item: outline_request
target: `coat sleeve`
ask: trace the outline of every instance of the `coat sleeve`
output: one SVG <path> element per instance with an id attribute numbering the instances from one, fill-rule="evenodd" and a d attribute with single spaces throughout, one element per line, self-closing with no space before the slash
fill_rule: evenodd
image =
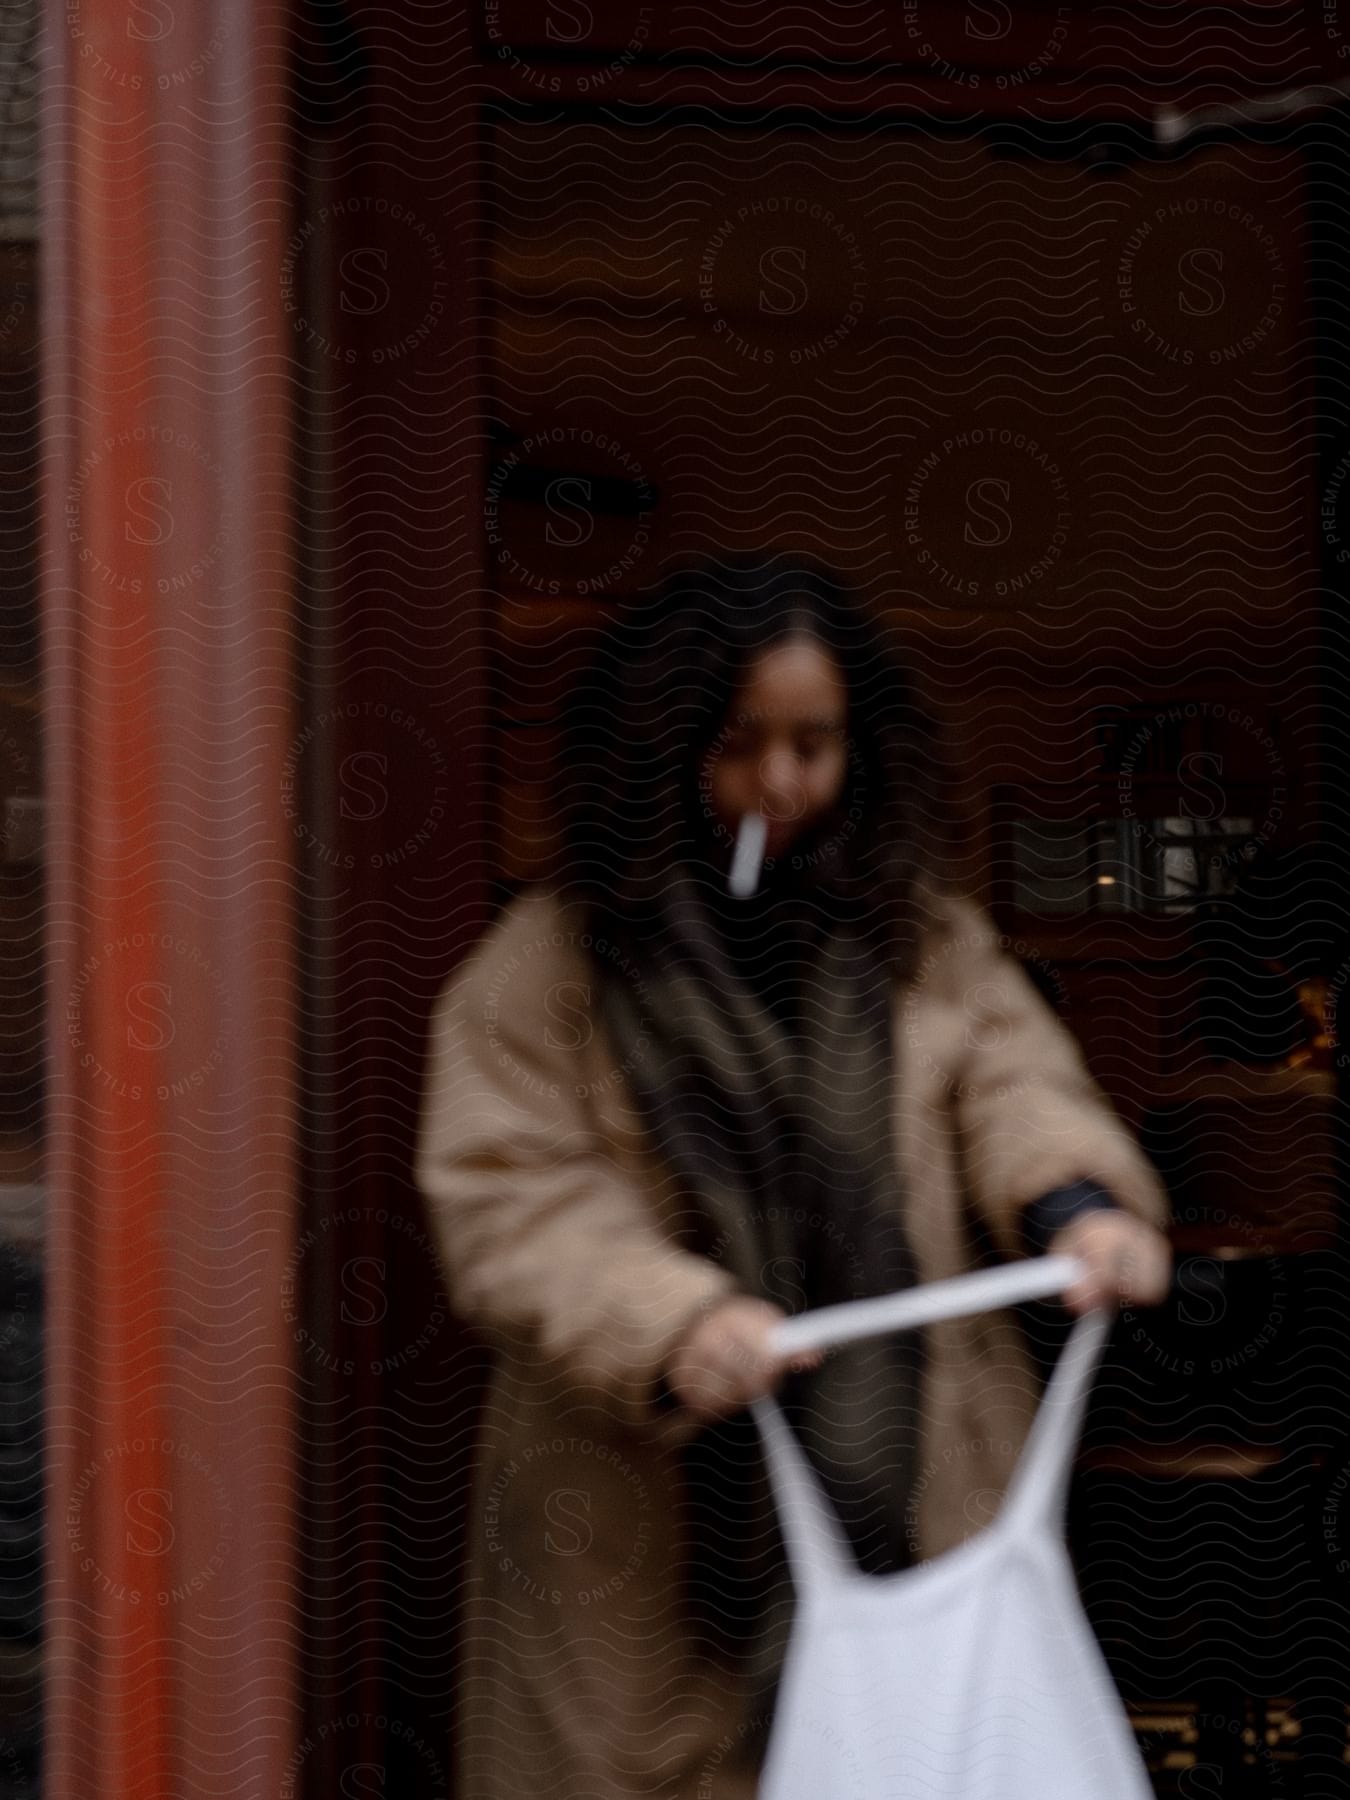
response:
<path id="1" fill-rule="evenodd" d="M 432 1017 L 429 1067 L 417 1153 L 417 1180 L 430 1205 L 454 1310 L 503 1350 L 518 1349 L 554 1365 L 575 1385 L 579 1399 L 601 1405 L 633 1428 L 649 1427 L 672 1441 L 694 1426 L 664 1395 L 662 1376 L 667 1358 L 699 1312 L 736 1288 L 731 1274 L 708 1259 L 683 1250 L 664 1237 L 642 1195 L 598 1139 L 576 1094 L 579 1071 L 573 1050 L 558 1047 L 547 1026 L 546 991 L 557 967 L 533 969 L 529 979 L 512 978 L 508 995 L 495 992 L 490 972 L 502 960 L 485 944 L 443 991 Z"/>
<path id="2" fill-rule="evenodd" d="M 1124 1208 L 1161 1228 L 1167 1217 L 1167 1198 L 1156 1173 L 1089 1073 L 1077 1043 L 1036 990 L 1016 960 L 1001 949 L 991 922 L 982 910 L 970 904 L 961 911 L 961 1044 L 953 1088 L 968 1191 L 998 1250 L 1010 1258 L 1024 1253 L 1020 1216 L 1026 1206 L 1048 1192 L 1081 1181 L 1100 1183 Z"/>

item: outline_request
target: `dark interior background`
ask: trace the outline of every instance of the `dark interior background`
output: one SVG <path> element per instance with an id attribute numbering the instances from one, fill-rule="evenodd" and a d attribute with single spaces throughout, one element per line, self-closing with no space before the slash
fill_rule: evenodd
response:
<path id="1" fill-rule="evenodd" d="M 341 981 L 378 942 L 423 999 L 499 903 L 552 866 L 551 790 L 564 697 L 602 632 L 675 556 L 711 549 L 797 548 L 838 564 L 892 617 L 960 762 L 971 832 L 965 873 L 1166 1175 L 1175 1205 L 1178 1289 L 1160 1316 L 1124 1317 L 1086 1436 L 1072 1524 L 1086 1594 L 1161 1793 L 1336 1793 L 1344 1782 L 1350 1542 L 1339 1133 L 1345 1064 L 1336 1022 L 1347 976 L 1343 601 L 1350 451 L 1344 379 L 1346 115 L 1327 107 L 1292 124 L 1202 131 L 1178 150 L 1154 142 L 1155 106 L 1193 107 L 1340 75 L 1343 45 L 1327 8 L 987 7 L 741 8 L 715 26 L 701 9 L 503 4 L 476 11 L 453 100 L 453 254 L 462 273 L 456 427 L 477 436 L 476 474 L 443 544 L 423 511 L 401 515 L 419 601 L 396 622 L 343 571 L 342 601 L 395 663 L 420 632 L 435 664 L 414 674 L 441 742 L 453 742 L 462 835 L 417 872 L 343 872 L 335 918 L 360 919 L 316 971 L 314 1207 L 323 1214 L 362 1183 L 421 1217 L 405 1165 L 419 1076 L 417 1023 L 391 1001 L 368 1095 L 335 1126 L 323 1059 L 386 977 L 349 1004 Z M 356 1693 L 445 1737 L 478 1352 L 447 1328 L 416 1369 L 365 1379 L 314 1368 L 309 1695 L 315 1721 Z M 379 167 L 373 150 L 415 88 L 375 12 L 354 8 L 301 51 L 336 110 L 317 109 L 301 148 L 309 178 L 367 205 L 397 189 L 437 233 L 450 223 L 443 166 Z M 400 329 L 334 278 L 356 238 L 336 227 L 313 279 L 333 337 L 368 358 L 338 385 L 372 411 L 397 392 L 427 429 L 448 349 L 432 318 L 437 256 L 387 226 Z M 312 1270 L 316 1335 L 363 1358 L 371 1331 L 342 1321 L 332 1277 L 343 1255 L 387 1254 L 412 1318 L 436 1312 L 435 1274 L 412 1236 L 355 1224 Z M 311 434 L 317 519 L 357 491 L 318 356 Z M 438 778 L 424 749 L 386 840 L 417 824 Z M 401 453 L 425 500 L 433 459 L 409 429 Z M 407 1753 L 407 1793 L 441 1792 L 423 1756 Z M 384 693 L 377 656 L 342 692 Z M 403 361 L 366 356 L 402 335 Z M 1048 1355 L 1053 1320 L 1027 1318 Z"/>

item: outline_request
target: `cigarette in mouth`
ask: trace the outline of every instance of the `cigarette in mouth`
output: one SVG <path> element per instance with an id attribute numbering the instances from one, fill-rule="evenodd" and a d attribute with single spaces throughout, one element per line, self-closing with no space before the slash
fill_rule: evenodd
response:
<path id="1" fill-rule="evenodd" d="M 737 834 L 729 876 L 729 891 L 735 898 L 748 898 L 754 894 L 758 886 L 767 838 L 767 821 L 761 813 L 746 813 L 742 817 Z"/>

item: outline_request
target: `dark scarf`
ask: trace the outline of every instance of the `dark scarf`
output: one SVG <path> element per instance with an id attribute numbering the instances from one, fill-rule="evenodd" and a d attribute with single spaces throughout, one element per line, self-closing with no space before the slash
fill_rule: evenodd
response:
<path id="1" fill-rule="evenodd" d="M 738 902 L 682 870 L 673 875 L 659 904 L 639 922 L 608 926 L 625 950 L 624 959 L 598 958 L 606 1022 L 646 1125 L 686 1197 L 684 1243 L 728 1267 L 744 1292 L 769 1299 L 790 1312 L 903 1288 L 915 1279 L 893 1149 L 892 979 L 866 937 L 862 914 L 773 882 L 750 902 Z M 835 1349 L 819 1369 L 789 1376 L 778 1396 L 839 1511 L 863 1569 L 882 1574 L 908 1562 L 907 1510 L 915 1471 L 921 1344 L 910 1335 Z M 753 1420 L 744 1412 L 699 1431 L 684 1453 L 693 1550 L 690 1593 L 697 1629 L 741 1662 L 753 1689 L 770 1705 L 791 1612 L 791 1593 Z"/>

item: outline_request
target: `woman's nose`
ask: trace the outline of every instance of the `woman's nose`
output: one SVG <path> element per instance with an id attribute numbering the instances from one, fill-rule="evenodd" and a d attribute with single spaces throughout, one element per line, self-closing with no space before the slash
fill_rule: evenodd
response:
<path id="1" fill-rule="evenodd" d="M 761 761 L 759 767 L 760 806 L 765 816 L 773 820 L 785 821 L 799 818 L 805 810 L 805 793 L 800 759 L 793 751 L 770 752 Z"/>

